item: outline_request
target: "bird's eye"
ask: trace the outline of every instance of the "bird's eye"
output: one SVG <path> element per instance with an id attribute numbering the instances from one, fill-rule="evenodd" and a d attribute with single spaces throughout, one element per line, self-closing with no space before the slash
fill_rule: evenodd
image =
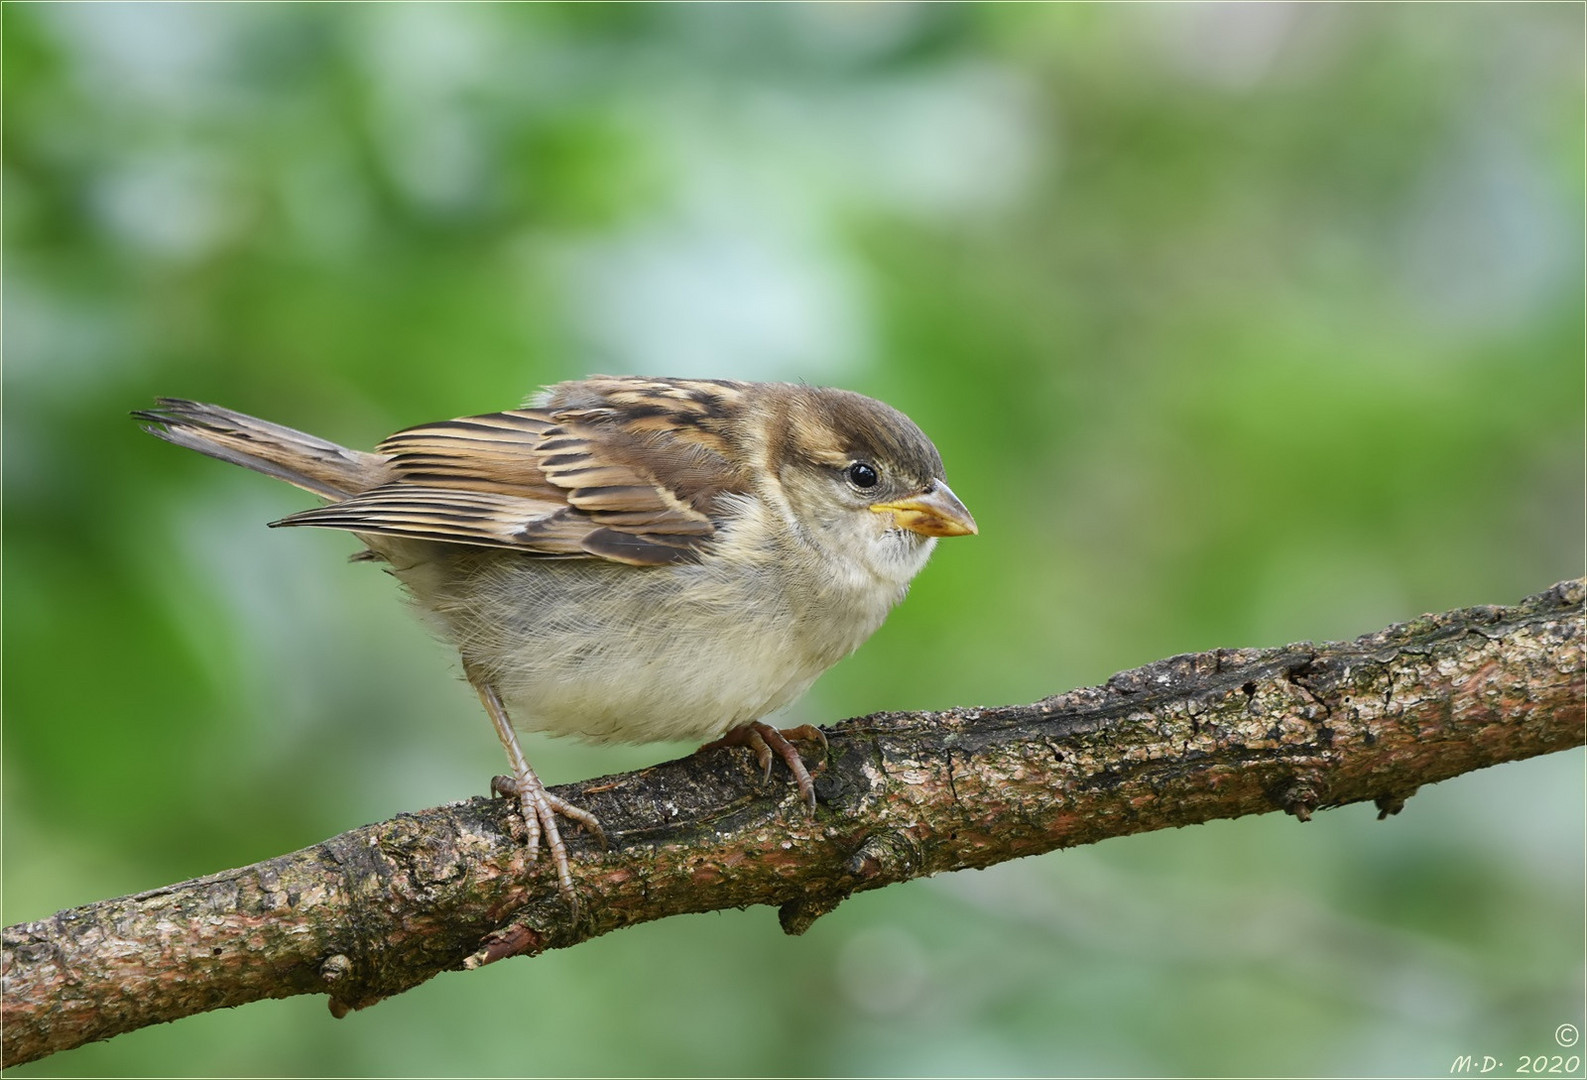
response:
<path id="1" fill-rule="evenodd" d="M 866 489 L 874 487 L 879 481 L 879 477 L 874 467 L 864 462 L 853 462 L 845 471 L 845 475 L 850 483 L 857 488 Z"/>

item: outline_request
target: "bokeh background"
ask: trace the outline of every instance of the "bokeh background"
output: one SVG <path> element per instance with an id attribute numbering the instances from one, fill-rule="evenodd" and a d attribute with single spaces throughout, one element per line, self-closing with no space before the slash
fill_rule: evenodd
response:
<path id="1" fill-rule="evenodd" d="M 1176 652 L 1354 636 L 1432 609 L 1513 601 L 1583 571 L 1583 9 L 1578 5 L 8 5 L 4 17 L 4 912 L 7 923 L 279 854 L 397 812 L 482 793 L 501 751 L 448 652 L 405 615 L 393 586 L 340 534 L 263 528 L 312 500 L 285 486 L 157 443 L 125 417 L 160 394 L 215 401 L 362 447 L 407 424 L 510 406 L 540 384 L 595 371 L 798 379 L 846 386 L 898 404 L 934 437 L 982 535 L 943 544 L 906 604 L 788 718 L 821 723 L 877 709 L 1026 701 Z M 1423 792 L 1387 824 L 1359 805 L 1300 824 L 1280 814 L 1137 837 L 859 896 L 797 940 L 782 936 L 770 909 L 666 920 L 559 954 L 453 975 L 338 1022 L 317 997 L 268 1002 L 132 1034 L 14 1070 L 15 1074 L 1447 1074 L 1455 1056 L 1555 1053 L 1554 1028 L 1583 1020 L 1583 758 L 1574 752 L 1471 774 Z M 690 747 L 593 748 L 533 737 L 529 756 L 552 783 L 640 766 Z"/>

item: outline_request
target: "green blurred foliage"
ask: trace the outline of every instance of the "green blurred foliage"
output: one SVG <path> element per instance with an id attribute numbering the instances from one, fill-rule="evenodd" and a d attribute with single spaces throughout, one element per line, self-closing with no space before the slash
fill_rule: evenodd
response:
<path id="1" fill-rule="evenodd" d="M 262 523 L 306 504 L 298 492 L 147 439 L 124 416 L 162 393 L 216 401 L 362 447 L 407 424 L 509 406 L 540 384 L 596 370 L 783 378 L 842 384 L 898 404 L 933 435 L 983 534 L 945 544 L 890 623 L 796 708 L 793 723 L 895 708 L 1030 700 L 1174 652 L 1352 636 L 1432 609 L 1513 600 L 1583 571 L 1583 10 L 1577 5 L 10 5 L 4 7 L 5 918 L 9 922 L 267 857 L 397 812 L 482 792 L 500 751 L 454 668 L 342 535 L 268 533 Z M 14 1070 L 14 1074 L 1444 1074 L 1455 1054 L 1547 1053 L 1557 1024 L 1582 1021 L 1582 756 L 1574 752 L 1467 776 L 1421 793 L 1387 825 L 1355 806 L 1301 825 L 1279 815 L 1140 837 L 857 897 L 798 940 L 782 938 L 768 910 L 665 921 L 552 956 L 449 977 L 337 1023 L 314 998 L 262 1003 L 133 1034 Z M 529 753 L 552 782 L 636 767 L 687 747 L 601 748 L 535 739 Z"/>

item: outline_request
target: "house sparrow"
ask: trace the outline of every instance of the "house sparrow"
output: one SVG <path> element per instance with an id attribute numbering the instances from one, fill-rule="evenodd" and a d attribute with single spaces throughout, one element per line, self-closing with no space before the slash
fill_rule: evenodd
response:
<path id="1" fill-rule="evenodd" d="M 513 767 L 495 786 L 519 800 L 533 860 L 543 832 L 563 893 L 572 899 L 571 877 L 556 814 L 581 823 L 604 840 L 594 816 L 547 792 L 526 760 L 513 727 L 622 742 L 713 738 L 752 745 L 768 771 L 774 748 L 813 807 L 813 784 L 796 748 L 760 718 L 800 697 L 820 674 L 867 640 L 902 597 L 939 537 L 976 533 L 973 517 L 945 483 L 939 452 L 910 419 L 883 403 L 843 390 L 779 383 L 599 376 L 552 386 L 524 408 L 427 424 L 398 432 L 368 453 L 214 406 L 173 398 L 133 415 L 166 441 L 276 477 L 331 501 L 270 524 L 347 529 L 367 546 L 356 558 L 385 562 L 435 628 L 454 644 Z"/>

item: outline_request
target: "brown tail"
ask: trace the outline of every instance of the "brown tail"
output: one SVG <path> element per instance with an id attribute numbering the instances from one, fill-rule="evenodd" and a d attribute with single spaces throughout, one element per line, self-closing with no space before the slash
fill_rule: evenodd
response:
<path id="1" fill-rule="evenodd" d="M 340 500 L 381 483 L 388 465 L 382 455 L 351 450 L 313 436 L 213 405 L 172 398 L 158 398 L 157 408 L 132 412 L 134 419 L 147 422 L 144 430 L 168 442 L 281 479 L 303 489 L 332 500 Z"/>

